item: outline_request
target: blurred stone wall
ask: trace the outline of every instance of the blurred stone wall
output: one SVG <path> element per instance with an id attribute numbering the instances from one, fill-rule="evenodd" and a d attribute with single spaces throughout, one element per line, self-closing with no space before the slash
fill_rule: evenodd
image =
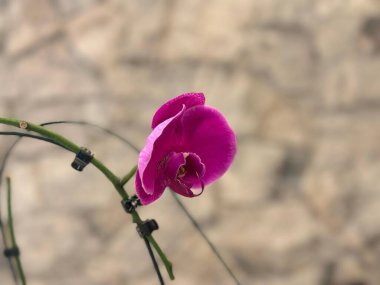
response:
<path id="1" fill-rule="evenodd" d="M 380 0 L 237 0 L 187 1 L 117 0 L 107 1 L 85 0 L 0 0 L 0 114 L 40 122 L 65 119 L 90 121 L 115 130 L 142 148 L 149 131 L 150 120 L 156 108 L 168 99 L 183 92 L 201 91 L 206 94 L 208 104 L 220 108 L 238 134 L 239 151 L 232 169 L 199 198 L 184 201 L 212 239 L 243 284 L 286 285 L 380 285 L 380 99 Z M 80 174 L 69 168 L 73 156 L 53 146 L 25 139 L 15 150 L 5 172 L 14 179 L 16 232 L 29 285 L 50 285 L 157 284 L 151 263 L 134 227 L 119 205 L 119 198 L 105 179 L 91 166 Z M 176 281 L 168 284 L 234 284 L 167 192 L 160 201 L 140 211 L 144 218 L 156 218 L 162 228 L 154 235 L 175 265 Z M 118 141 L 93 128 L 60 125 L 50 127 L 92 150 L 121 177 L 135 164 L 137 155 Z M 13 284 L 5 260 L 0 258 L 0 284 Z M 1 137 L 0 156 L 14 139 Z M 132 183 L 127 190 L 133 194 Z"/>

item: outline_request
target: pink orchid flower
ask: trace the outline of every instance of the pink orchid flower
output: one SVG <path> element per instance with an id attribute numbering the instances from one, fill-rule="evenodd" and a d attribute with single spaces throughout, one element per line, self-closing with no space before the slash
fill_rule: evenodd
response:
<path id="1" fill-rule="evenodd" d="M 138 163 L 138 169 L 136 175 L 136 192 L 143 205 L 150 204 L 159 198 L 167 187 L 179 194 L 188 197 L 194 197 L 199 195 L 203 192 L 204 186 L 211 183 L 223 175 L 231 164 L 236 153 L 236 136 L 226 120 L 218 110 L 205 105 L 205 98 L 203 93 L 186 93 L 167 102 L 156 111 L 152 121 L 152 132 L 146 140 L 146 144 L 140 153 Z M 193 189 L 200 189 L 196 193 Z"/>

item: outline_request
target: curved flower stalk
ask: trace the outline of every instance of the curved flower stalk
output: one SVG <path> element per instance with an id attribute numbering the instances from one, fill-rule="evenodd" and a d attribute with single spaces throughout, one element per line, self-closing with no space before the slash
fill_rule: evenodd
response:
<path id="1" fill-rule="evenodd" d="M 43 127 L 39 125 L 34 124 L 22 120 L 11 118 L 0 118 L 0 123 L 24 129 L 30 131 L 35 132 L 39 134 L 48 141 L 56 144 L 72 152 L 77 153 L 80 149 L 80 147 L 64 137 Z M 126 182 L 132 177 L 136 170 L 134 167 L 123 179 L 119 179 L 110 169 L 105 166 L 102 162 L 95 158 L 93 158 L 91 162 L 96 168 L 102 172 L 113 185 L 115 189 L 123 199 L 128 199 L 129 197 L 127 193 L 123 187 Z M 151 234 L 147 238 L 148 240 L 153 246 L 163 262 L 165 266 L 169 276 L 171 280 L 174 280 L 174 276 L 172 267 L 172 263 L 168 259 L 158 244 L 155 240 Z M 136 210 L 133 210 L 131 213 L 133 222 L 139 225 L 141 225 L 143 222 Z"/>
<path id="2" fill-rule="evenodd" d="M 14 256 L 17 270 L 20 281 L 22 285 L 25 285 L 26 283 L 25 275 L 23 269 L 20 257 L 18 252 L 19 252 L 16 240 L 14 229 L 13 217 L 12 208 L 12 189 L 10 176 L 6 178 L 7 186 L 7 204 L 8 222 L 8 226 L 10 234 L 11 251 L 12 250 L 17 252 Z"/>
<path id="3" fill-rule="evenodd" d="M 143 204 L 147 205 L 155 201 L 163 194 L 164 190 L 168 187 L 176 193 L 186 197 L 197 197 L 203 192 L 205 186 L 213 182 L 224 174 L 230 166 L 236 153 L 236 136 L 224 117 L 218 110 L 205 105 L 205 98 L 203 93 L 186 93 L 169 101 L 159 108 L 152 119 L 152 132 L 147 139 L 144 147 L 139 156 L 138 169 L 135 182 L 137 194 Z M 196 194 L 195 189 L 200 189 Z"/>

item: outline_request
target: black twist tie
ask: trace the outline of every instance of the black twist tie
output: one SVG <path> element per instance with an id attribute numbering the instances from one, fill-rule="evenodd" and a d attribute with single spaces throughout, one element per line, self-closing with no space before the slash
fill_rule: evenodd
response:
<path id="1" fill-rule="evenodd" d="M 83 170 L 92 160 L 94 156 L 89 149 L 82 147 L 81 147 L 79 151 L 76 155 L 74 160 L 71 165 L 75 170 L 79 171 L 83 171 Z"/>
<path id="2" fill-rule="evenodd" d="M 152 232 L 159 229 L 158 223 L 153 219 L 148 219 L 141 224 L 136 226 L 136 229 L 138 233 L 141 238 L 146 238 L 146 237 L 151 235 Z"/>
<path id="3" fill-rule="evenodd" d="M 3 251 L 4 256 L 7 258 L 16 257 L 20 256 L 20 251 L 18 247 L 14 247 L 12 248 L 8 248 Z"/>
<path id="4" fill-rule="evenodd" d="M 142 204 L 139 198 L 135 195 L 134 194 L 131 198 L 125 199 L 122 200 L 121 203 L 125 211 L 130 214 L 139 206 L 143 205 Z"/>

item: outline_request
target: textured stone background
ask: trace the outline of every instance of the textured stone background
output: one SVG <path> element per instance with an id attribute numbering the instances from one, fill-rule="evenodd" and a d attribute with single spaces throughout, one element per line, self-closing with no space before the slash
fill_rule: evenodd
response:
<path id="1" fill-rule="evenodd" d="M 201 197 L 185 201 L 244 284 L 285 285 L 380 285 L 380 79 L 380 0 L 254 0 L 186 1 L 118 0 L 106 1 L 84 0 L 0 0 L 0 116 L 14 116 L 37 122 L 65 119 L 90 121 L 116 130 L 141 147 L 149 133 L 150 119 L 156 108 L 167 99 L 183 92 L 202 91 L 206 93 L 208 103 L 218 108 L 227 116 L 238 135 L 239 152 L 231 170 Z M 73 156 L 55 147 L 38 142 L 24 141 L 17 148 L 5 172 L 14 178 L 16 229 L 29 285 L 48 285 L 158 284 L 142 242 L 119 205 L 119 199 L 106 180 L 91 166 L 81 175 L 69 167 Z M 162 200 L 140 211 L 144 218 L 156 217 L 162 229 L 155 236 L 174 263 L 177 280 L 171 284 L 234 284 L 167 192 Z M 137 155 L 116 140 L 105 136 L 95 129 L 72 126 L 57 126 L 52 128 L 89 147 L 119 175 L 125 174 L 136 161 Z M 0 257 L 0 284 L 13 284 L 4 259 Z M 0 138 L 0 156 L 14 139 Z"/>

